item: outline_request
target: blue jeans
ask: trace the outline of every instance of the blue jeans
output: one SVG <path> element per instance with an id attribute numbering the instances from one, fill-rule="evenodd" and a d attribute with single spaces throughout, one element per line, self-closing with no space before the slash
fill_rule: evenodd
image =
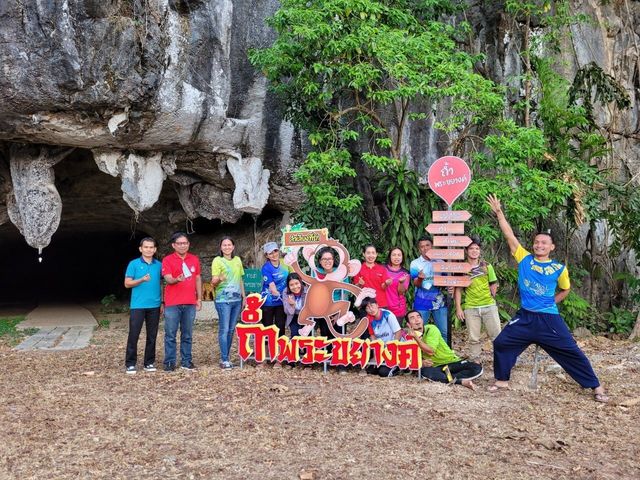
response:
<path id="1" fill-rule="evenodd" d="M 219 319 L 219 325 L 218 338 L 221 355 L 221 361 L 229 361 L 229 356 L 231 347 L 235 333 L 235 327 L 240 315 L 242 302 L 238 301 L 239 302 L 215 302 L 216 311 L 217 311 Z"/>
<path id="2" fill-rule="evenodd" d="M 422 317 L 424 326 L 428 323 L 430 316 L 433 316 L 433 322 L 439 330 L 444 340 L 447 341 L 448 339 L 448 330 L 447 326 L 448 322 L 448 310 L 446 306 L 444 306 L 436 310 L 418 310 L 418 311 Z"/>
<path id="3" fill-rule="evenodd" d="M 176 336 L 179 325 L 180 328 L 180 345 L 181 365 L 185 366 L 192 363 L 192 336 L 193 328 L 196 312 L 196 306 L 191 304 L 167 306 L 164 311 L 165 321 L 165 344 L 164 365 L 176 365 Z"/>

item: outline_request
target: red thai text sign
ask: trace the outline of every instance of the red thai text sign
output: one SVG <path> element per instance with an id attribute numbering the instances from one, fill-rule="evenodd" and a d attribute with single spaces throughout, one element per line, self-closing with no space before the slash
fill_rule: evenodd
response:
<path id="1" fill-rule="evenodd" d="M 379 340 L 373 341 L 356 338 L 296 337 L 291 339 L 285 336 L 278 336 L 278 328 L 273 325 L 268 327 L 259 324 L 255 325 L 238 325 L 235 330 L 238 337 L 239 353 L 242 360 L 246 362 L 252 355 L 257 362 L 268 360 L 280 362 L 301 362 L 305 364 L 320 363 L 328 361 L 331 366 L 358 366 L 364 369 L 372 359 L 376 365 L 385 365 L 402 369 L 419 370 L 422 365 L 421 351 L 417 343 L 413 340 L 405 341 L 391 341 L 384 343 Z M 254 340 L 252 348 L 250 339 Z M 331 353 L 327 350 L 331 345 Z"/>

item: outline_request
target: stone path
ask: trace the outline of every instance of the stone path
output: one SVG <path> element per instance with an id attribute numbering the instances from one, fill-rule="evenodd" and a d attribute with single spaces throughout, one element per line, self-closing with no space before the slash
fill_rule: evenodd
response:
<path id="1" fill-rule="evenodd" d="M 54 351 L 80 349 L 88 346 L 94 329 L 97 323 L 92 314 L 86 309 L 78 305 L 66 304 L 64 305 L 45 305 L 39 306 L 27 315 L 26 320 L 18 325 L 18 329 L 37 328 L 38 332 L 27 338 L 14 349 L 23 351 L 42 350 L 50 350 Z"/>
<path id="2" fill-rule="evenodd" d="M 50 350 L 54 351 L 80 349 L 88 346 L 93 332 L 94 327 L 83 326 L 65 327 L 46 327 L 41 329 L 36 333 L 26 339 L 14 348 L 17 350 L 29 351 L 38 350 Z"/>

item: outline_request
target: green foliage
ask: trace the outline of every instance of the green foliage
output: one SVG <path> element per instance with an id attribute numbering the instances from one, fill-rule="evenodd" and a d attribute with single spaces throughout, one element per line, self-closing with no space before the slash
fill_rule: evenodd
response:
<path id="1" fill-rule="evenodd" d="M 607 312 L 603 315 L 607 321 L 609 327 L 608 332 L 613 333 L 626 335 L 630 334 L 635 324 L 636 318 L 636 314 L 631 311 L 613 306 L 611 312 Z"/>
<path id="2" fill-rule="evenodd" d="M 102 306 L 101 309 L 102 313 L 110 314 L 115 313 L 124 313 L 128 311 L 128 307 L 120 303 L 115 294 L 109 294 L 102 298 L 100 302 Z"/>
<path id="3" fill-rule="evenodd" d="M 469 210 L 473 214 L 472 233 L 489 242 L 497 240 L 501 235 L 490 214 L 490 210 L 486 202 L 487 195 L 491 193 L 496 194 L 501 200 L 509 220 L 514 229 L 524 234 L 532 233 L 541 227 L 542 223 L 563 206 L 572 192 L 572 186 L 545 169 L 545 154 L 546 150 L 544 132 L 537 128 L 518 127 L 511 119 L 497 124 L 497 133 L 486 136 L 485 143 L 490 152 L 477 154 L 472 161 L 473 180 L 458 208 Z"/>
<path id="4" fill-rule="evenodd" d="M 578 327 L 582 327 L 587 328 L 591 331 L 598 331 L 598 314 L 594 307 L 584 298 L 574 291 L 571 291 L 565 299 L 559 306 L 559 310 L 569 328 L 573 330 Z"/>
<path id="5" fill-rule="evenodd" d="M 297 173 L 297 178 L 317 204 L 353 211 L 360 205 L 359 193 L 352 191 L 344 196 L 342 187 L 355 173 L 354 162 L 363 162 L 381 173 L 399 166 L 403 133 L 408 123 L 432 114 L 427 102 L 448 101 L 450 114 L 438 124 L 449 132 L 499 114 L 503 105 L 502 95 L 492 82 L 473 72 L 473 63 L 481 58 L 459 50 L 457 39 L 466 32 L 466 25 L 449 25 L 437 20 L 440 15 L 454 13 L 462 3 L 437 0 L 416 2 L 407 0 L 282 0 L 280 9 L 267 21 L 278 35 L 271 48 L 250 51 L 250 61 L 264 72 L 273 90 L 282 98 L 286 117 L 296 125 L 308 131 L 313 150 Z"/>
<path id="6" fill-rule="evenodd" d="M 360 258 L 363 247 L 373 241 L 371 230 L 366 223 L 364 219 L 364 213 L 361 207 L 356 208 L 347 214 L 343 210 L 320 205 L 310 200 L 295 212 L 295 223 L 304 223 L 305 227 L 311 229 L 324 228 L 328 228 L 330 236 L 340 241 L 348 250 L 352 258 Z"/>
<path id="7" fill-rule="evenodd" d="M 0 318 L 0 342 L 13 346 L 17 345 L 25 337 L 33 334 L 37 332 L 37 329 L 31 329 L 19 330 L 15 327 L 26 318 L 22 316 L 15 316 L 13 317 L 8 317 Z"/>
<path id="8" fill-rule="evenodd" d="M 111 321 L 107 318 L 103 318 L 98 321 L 98 328 L 103 329 L 108 329 L 110 326 Z"/>
<path id="9" fill-rule="evenodd" d="M 418 238 L 426 233 L 424 228 L 430 221 L 431 211 L 436 209 L 438 201 L 435 195 L 425 186 L 419 183 L 417 174 L 403 164 L 390 171 L 379 183 L 378 188 L 386 197 L 386 203 L 389 209 L 389 218 L 383 228 L 384 234 L 382 238 L 384 251 L 395 246 L 401 247 L 407 257 L 404 261 L 410 261 L 411 252 L 416 252 Z"/>
<path id="10" fill-rule="evenodd" d="M 615 103 L 618 109 L 627 109 L 631 107 L 631 103 L 629 95 L 623 87 L 610 75 L 603 71 L 601 67 L 594 62 L 590 62 L 579 69 L 575 77 L 572 85 L 569 91 L 569 101 L 570 105 L 575 105 L 581 102 L 584 107 L 586 117 L 592 126 L 596 126 L 593 114 L 594 104 L 596 102 L 603 104 Z"/>

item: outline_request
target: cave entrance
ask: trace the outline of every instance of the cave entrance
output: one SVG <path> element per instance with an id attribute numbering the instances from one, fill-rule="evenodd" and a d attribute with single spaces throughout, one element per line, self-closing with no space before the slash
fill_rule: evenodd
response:
<path id="1" fill-rule="evenodd" d="M 0 305 L 99 302 L 103 297 L 113 294 L 123 300 L 128 298 L 123 283 L 126 266 L 129 261 L 139 255 L 137 246 L 141 238 L 147 235 L 138 231 L 133 238 L 130 231 L 111 231 L 89 231 L 57 232 L 51 243 L 42 253 L 42 262 L 38 261 L 37 251 L 27 245 L 21 235 L 16 231 L 14 235 L 3 234 L 3 274 L 0 278 Z"/>

